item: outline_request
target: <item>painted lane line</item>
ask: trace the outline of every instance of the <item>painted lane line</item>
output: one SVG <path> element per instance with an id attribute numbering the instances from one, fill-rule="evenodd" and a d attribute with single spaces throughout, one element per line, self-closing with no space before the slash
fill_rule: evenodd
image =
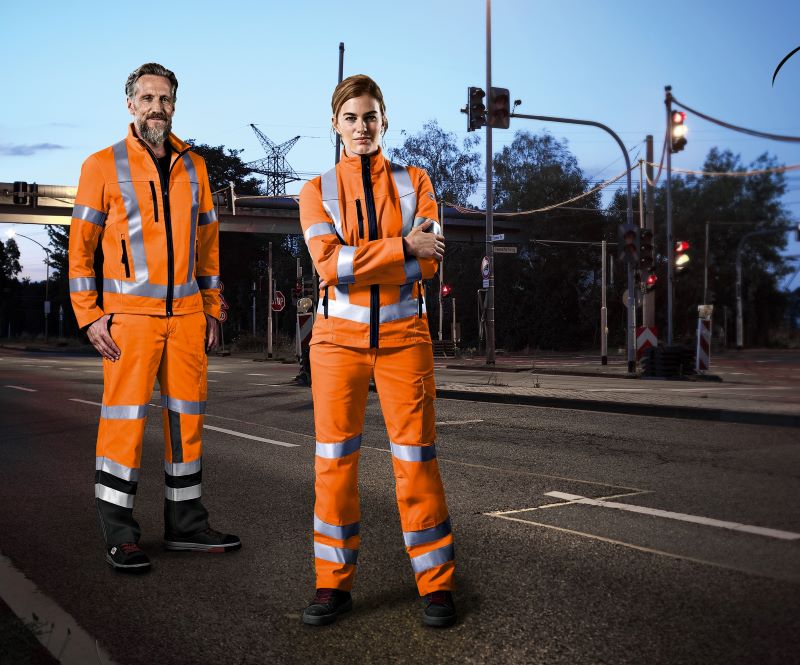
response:
<path id="1" fill-rule="evenodd" d="M 313 440 L 315 440 L 315 436 L 284 429 L 249 421 L 207 413 L 206 413 L 204 418 L 215 418 L 223 420 L 265 428 L 296 436 L 303 437 Z"/>
<path id="2" fill-rule="evenodd" d="M 732 566 L 717 562 L 651 548 L 575 530 L 504 515 L 495 515 L 491 513 L 485 513 L 486 516 L 519 523 L 546 528 L 560 532 L 583 537 L 602 542 L 620 546 L 646 553 L 663 556 L 674 559 L 687 561 L 764 578 L 800 583 L 800 576 L 779 576 L 760 571 L 742 567 Z"/>
<path id="3" fill-rule="evenodd" d="M 8 388 L 27 392 L 38 392 L 38 390 L 20 386 L 12 385 L 7 385 L 4 387 Z"/>
<path id="4" fill-rule="evenodd" d="M 484 514 L 492 516 L 499 516 L 530 512 L 543 509 L 562 507 L 575 504 L 575 501 L 562 501 L 557 503 L 543 504 L 544 505 L 529 508 L 504 511 L 494 511 Z M 644 490 L 641 491 L 629 492 L 600 497 L 596 500 L 604 500 L 642 495 L 652 493 L 652 491 Z"/>
<path id="5" fill-rule="evenodd" d="M 206 379 L 208 383 L 209 382 L 219 382 L 218 380 L 214 379 Z"/>
<path id="6" fill-rule="evenodd" d="M 800 534 L 786 531 L 755 526 L 680 513 L 622 503 L 591 499 L 577 495 L 558 492 L 549 492 L 545 495 L 570 501 L 578 504 L 609 508 L 670 519 L 754 534 L 784 540 L 795 540 L 800 539 Z"/>
<path id="7" fill-rule="evenodd" d="M 69 401 L 72 401 L 85 404 L 97 406 L 102 406 L 102 404 L 97 402 L 86 400 L 75 398 L 69 398 Z"/>
<path id="8" fill-rule="evenodd" d="M 16 569 L 10 559 L 0 554 L 0 589 L 3 600 L 19 618 L 26 622 L 33 622 L 38 626 L 46 626 L 45 630 L 33 631 L 39 641 L 53 656 L 59 662 L 65 665 L 82 665 L 98 662 L 110 665 L 114 663 L 106 651 L 79 625 L 75 619 L 44 593 L 20 571 Z"/>
<path id="9" fill-rule="evenodd" d="M 246 375 L 251 376 L 268 376 L 268 374 L 262 373 L 249 373 Z"/>
<path id="10" fill-rule="evenodd" d="M 213 426 L 208 425 L 204 425 L 203 428 L 251 440 L 268 443 L 284 447 L 299 447 L 299 444 L 294 444 L 260 437 Z"/>
<path id="11" fill-rule="evenodd" d="M 209 373 L 216 373 L 227 374 L 231 373 L 229 371 L 221 370 L 213 370 L 209 369 L 208 372 Z"/>
<path id="12" fill-rule="evenodd" d="M 294 385 L 296 386 L 297 384 L 293 382 L 286 382 L 284 383 L 277 384 L 259 383 L 250 383 L 249 385 L 261 386 L 278 387 L 283 387 L 287 386 Z"/>
<path id="13" fill-rule="evenodd" d="M 472 419 L 474 420 L 452 421 L 441 421 L 435 422 L 436 426 L 458 425 L 467 424 L 481 423 L 485 421 L 482 419 Z"/>

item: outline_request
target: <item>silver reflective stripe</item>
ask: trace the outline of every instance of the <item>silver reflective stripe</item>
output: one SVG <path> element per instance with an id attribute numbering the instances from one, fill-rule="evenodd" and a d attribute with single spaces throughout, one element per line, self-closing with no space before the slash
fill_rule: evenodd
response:
<path id="1" fill-rule="evenodd" d="M 450 544 L 440 548 L 436 549 L 430 552 L 411 558 L 412 567 L 415 574 L 421 573 L 453 560 L 454 558 L 454 546 Z"/>
<path id="2" fill-rule="evenodd" d="M 185 476 L 194 474 L 200 472 L 202 468 L 202 459 L 199 459 L 192 462 L 184 463 L 172 463 L 164 462 L 164 468 L 166 473 L 171 476 Z"/>
<path id="3" fill-rule="evenodd" d="M 199 289 L 210 289 L 219 288 L 220 276 L 215 275 L 211 276 L 199 276 L 196 278 Z"/>
<path id="4" fill-rule="evenodd" d="M 404 269 L 406 277 L 406 283 L 422 280 L 422 275 L 421 268 L 419 262 L 416 257 L 409 257 L 404 263 Z"/>
<path id="5" fill-rule="evenodd" d="M 162 395 L 161 400 L 162 406 L 174 412 L 189 415 L 201 415 L 205 413 L 206 405 L 206 401 L 190 401 L 177 399 L 166 395 Z"/>
<path id="6" fill-rule="evenodd" d="M 416 228 L 424 223 L 429 221 L 434 223 L 425 231 L 428 232 L 432 232 L 438 235 L 441 235 L 441 227 L 437 221 L 433 219 L 422 217 L 416 217 L 413 223 L 413 227 Z"/>
<path id="7" fill-rule="evenodd" d="M 406 546 L 414 546 L 432 542 L 443 538 L 451 533 L 451 527 L 450 520 L 448 517 L 445 521 L 433 527 L 417 531 L 403 532 L 404 541 Z"/>
<path id="8" fill-rule="evenodd" d="M 362 436 L 360 434 L 343 442 L 335 443 L 330 443 L 316 442 L 316 455 L 325 458 L 332 459 L 344 457 L 359 450 Z"/>
<path id="9" fill-rule="evenodd" d="M 126 508 L 133 508 L 135 495 L 125 493 L 108 487 L 99 483 L 95 485 L 95 498 Z"/>
<path id="10" fill-rule="evenodd" d="M 331 218 L 338 236 L 342 239 L 343 237 L 339 198 L 338 195 L 338 184 L 336 174 L 336 167 L 321 175 L 321 185 L 322 203 L 324 208 Z"/>
<path id="11" fill-rule="evenodd" d="M 337 258 L 337 279 L 340 284 L 350 284 L 355 282 L 354 269 L 354 258 L 356 247 L 354 246 L 342 245 Z"/>
<path id="12" fill-rule="evenodd" d="M 328 316 L 366 324 L 370 323 L 370 307 L 351 304 L 347 301 L 341 302 L 338 298 L 337 290 L 337 300 L 328 300 Z M 379 323 L 384 323 L 418 315 L 418 305 L 416 299 L 403 299 L 397 303 L 380 307 Z M 318 313 L 323 314 L 324 310 L 322 299 L 318 305 Z M 423 301 L 422 313 L 426 313 L 426 307 Z"/>
<path id="13" fill-rule="evenodd" d="M 126 141 L 122 140 L 113 146 L 113 151 L 118 182 L 123 200 L 128 223 L 128 239 L 133 260 L 134 276 L 134 281 L 126 283 L 135 286 L 147 286 L 149 277 L 144 245 L 141 213 L 131 176 Z M 104 291 L 115 292 L 105 286 L 105 283 L 113 280 L 104 280 L 104 285 Z M 134 293 L 126 290 L 117 292 Z M 146 295 L 137 292 L 134 295 Z M 166 285 L 164 290 L 166 298 Z"/>
<path id="14" fill-rule="evenodd" d="M 217 213 L 213 207 L 212 209 L 206 212 L 200 213 L 199 217 L 198 226 L 206 225 L 218 221 Z"/>
<path id="15" fill-rule="evenodd" d="M 305 230 L 304 237 L 306 244 L 312 238 L 322 235 L 335 234 L 336 232 L 334 225 L 328 222 L 320 222 L 312 225 Z"/>
<path id="16" fill-rule="evenodd" d="M 314 530 L 319 533 L 337 539 L 344 540 L 358 534 L 360 527 L 360 523 L 358 522 L 340 526 L 330 524 L 322 520 L 315 515 L 314 518 Z"/>
<path id="17" fill-rule="evenodd" d="M 349 285 L 345 284 L 340 285 L 335 285 L 334 288 L 337 302 L 344 303 L 349 303 Z"/>
<path id="18" fill-rule="evenodd" d="M 72 293 L 86 291 L 96 291 L 96 282 L 95 277 L 79 277 L 69 279 L 69 291 Z"/>
<path id="19" fill-rule="evenodd" d="M 147 405 L 129 405 L 113 406 L 101 405 L 101 418 L 110 419 L 130 420 L 141 419 L 146 417 Z"/>
<path id="20" fill-rule="evenodd" d="M 398 193 L 402 217 L 402 235 L 405 236 L 411 231 L 417 206 L 417 197 L 407 168 L 398 164 L 390 163 L 392 173 Z"/>
<path id="21" fill-rule="evenodd" d="M 96 470 L 105 472 L 122 479 L 132 482 L 138 482 L 140 470 L 137 468 L 131 468 L 118 463 L 105 457 L 96 457 Z"/>
<path id="22" fill-rule="evenodd" d="M 324 560 L 336 563 L 356 564 L 358 555 L 358 551 L 344 548 L 338 548 L 319 543 L 314 543 L 314 549 L 315 557 Z"/>
<path id="23" fill-rule="evenodd" d="M 196 485 L 184 488 L 177 488 L 165 487 L 165 498 L 171 501 L 183 501 L 200 498 L 201 496 L 201 484 Z"/>
<path id="24" fill-rule="evenodd" d="M 105 225 L 106 214 L 99 210 L 83 205 L 74 205 L 72 214 L 72 218 L 80 219 L 101 227 Z"/>
<path id="25" fill-rule="evenodd" d="M 191 282 L 193 278 L 195 265 L 195 251 L 199 204 L 199 186 L 197 173 L 193 162 L 189 153 L 187 151 L 182 158 L 189 177 L 192 199 L 190 222 L 190 233 L 189 256 L 188 270 L 186 283 Z"/>
<path id="26" fill-rule="evenodd" d="M 103 288 L 104 292 L 125 294 L 162 299 L 166 299 L 167 295 L 167 285 L 152 284 L 148 282 L 130 281 L 111 279 L 103 279 Z M 174 284 L 173 297 L 177 299 L 189 296 L 199 292 L 199 288 L 197 282 L 194 280 L 186 284 Z"/>
<path id="27" fill-rule="evenodd" d="M 436 458 L 436 453 L 435 444 L 425 445 L 400 445 L 390 441 L 391 451 L 393 456 L 401 460 L 412 462 L 424 462 Z"/>

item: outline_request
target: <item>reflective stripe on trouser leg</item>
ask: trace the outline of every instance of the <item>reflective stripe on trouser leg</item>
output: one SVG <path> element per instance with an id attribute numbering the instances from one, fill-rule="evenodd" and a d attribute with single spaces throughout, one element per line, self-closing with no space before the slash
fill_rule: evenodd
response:
<path id="1" fill-rule="evenodd" d="M 314 380 L 312 384 L 316 435 L 314 533 L 314 556 L 317 588 L 333 588 L 348 590 L 352 587 L 360 541 L 359 530 L 360 514 L 358 482 L 361 437 L 371 372 L 371 359 L 369 350 L 340 347 L 326 342 L 310 346 L 310 359 Z"/>
<path id="2" fill-rule="evenodd" d="M 208 514 L 201 501 L 202 487 L 202 430 L 207 396 L 205 340 L 206 322 L 203 312 L 170 317 L 167 340 L 158 373 L 161 392 L 162 415 L 165 443 L 165 501 L 164 505 L 165 533 L 172 538 L 191 535 L 208 527 Z"/>
<path id="3" fill-rule="evenodd" d="M 141 449 L 148 406 L 163 348 L 166 317 L 139 315 L 116 314 L 111 319 L 110 334 L 120 350 L 120 358 L 115 362 L 103 360 L 104 386 L 96 449 L 95 498 L 101 529 L 107 545 L 117 545 L 124 542 L 138 542 L 141 530 L 132 515 L 141 462 Z"/>
<path id="4" fill-rule="evenodd" d="M 393 469 L 395 474 L 397 499 L 404 538 L 420 594 L 453 589 L 454 560 L 453 539 L 445 497 L 436 456 L 435 431 L 433 358 L 430 345 L 419 344 L 414 346 L 395 349 L 378 349 L 375 365 L 375 382 L 390 439 Z"/>

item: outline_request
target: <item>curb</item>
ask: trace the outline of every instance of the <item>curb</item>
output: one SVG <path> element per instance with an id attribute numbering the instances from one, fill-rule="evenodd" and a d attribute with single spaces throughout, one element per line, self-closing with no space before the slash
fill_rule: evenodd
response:
<path id="1" fill-rule="evenodd" d="M 658 405 L 635 403 L 609 402 L 594 400 L 494 393 L 482 393 L 459 390 L 437 389 L 437 398 L 516 405 L 571 409 L 643 416 L 688 419 L 743 424 L 788 427 L 800 427 L 800 415 L 727 410 L 695 407 Z"/>

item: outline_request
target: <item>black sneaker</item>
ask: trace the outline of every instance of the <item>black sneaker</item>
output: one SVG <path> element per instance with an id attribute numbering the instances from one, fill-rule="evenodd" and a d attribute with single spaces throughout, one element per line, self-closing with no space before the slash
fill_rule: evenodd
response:
<path id="1" fill-rule="evenodd" d="M 150 570 L 151 564 L 149 559 L 136 543 L 128 542 L 107 548 L 106 560 L 114 569 L 123 572 L 138 573 L 146 572 Z"/>
<path id="2" fill-rule="evenodd" d="M 351 594 L 345 591 L 328 588 L 321 588 L 316 590 L 315 598 L 303 612 L 302 619 L 304 624 L 313 625 L 326 625 L 334 622 L 339 615 L 352 610 L 352 601 Z"/>
<path id="3" fill-rule="evenodd" d="M 166 533 L 164 543 L 165 549 L 175 551 L 199 551 L 213 553 L 220 553 L 233 551 L 241 548 L 241 541 L 237 536 L 230 534 L 224 534 L 209 527 L 204 530 L 188 536 L 174 536 Z"/>
<path id="4" fill-rule="evenodd" d="M 422 617 L 423 622 L 426 626 L 439 627 L 447 627 L 453 625 L 456 620 L 456 612 L 451 591 L 437 591 L 427 594 L 424 598 L 424 609 Z"/>

